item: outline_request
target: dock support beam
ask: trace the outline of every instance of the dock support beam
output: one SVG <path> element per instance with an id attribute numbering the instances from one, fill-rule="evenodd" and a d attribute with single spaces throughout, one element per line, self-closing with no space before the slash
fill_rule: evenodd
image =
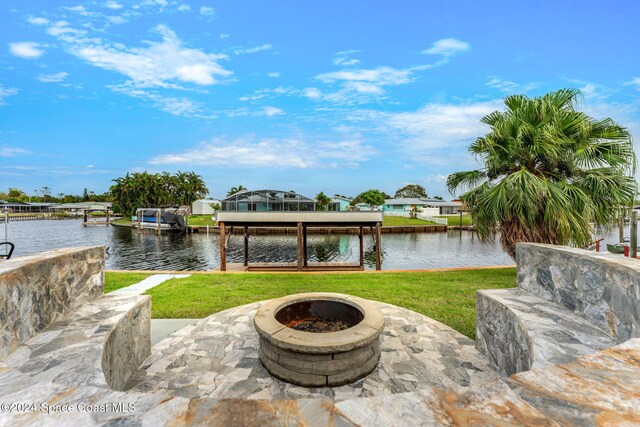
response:
<path id="1" fill-rule="evenodd" d="M 248 262 L 249 238 L 248 228 L 246 225 L 244 228 L 244 266 L 246 267 L 248 266 Z"/>
<path id="2" fill-rule="evenodd" d="M 303 261 L 304 253 L 303 230 L 303 226 L 301 222 L 297 222 L 297 270 L 302 271 L 304 263 Z"/>
<path id="3" fill-rule="evenodd" d="M 307 239 L 307 227 L 303 225 L 303 263 L 304 267 L 308 267 L 308 260 Z"/>
<path id="4" fill-rule="evenodd" d="M 225 230 L 225 226 L 224 222 L 219 222 L 220 232 L 220 270 L 222 271 L 226 271 L 226 243 Z"/>
<path id="5" fill-rule="evenodd" d="M 381 261 L 382 263 L 381 256 L 381 224 L 380 222 L 376 222 L 375 233 L 376 231 L 376 270 L 381 270 Z"/>
<path id="6" fill-rule="evenodd" d="M 361 225 L 359 228 L 359 264 L 362 269 L 364 269 L 364 243 L 363 228 Z"/>

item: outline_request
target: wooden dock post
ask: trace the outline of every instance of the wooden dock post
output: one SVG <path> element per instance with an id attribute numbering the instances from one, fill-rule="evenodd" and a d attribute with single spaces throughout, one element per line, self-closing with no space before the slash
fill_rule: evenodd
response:
<path id="1" fill-rule="evenodd" d="M 141 232 L 141 214 L 140 216 L 141 211 L 139 210 L 136 211 L 137 216 L 136 217 L 138 227 L 138 234 L 142 233 Z"/>
<path id="2" fill-rule="evenodd" d="M 88 215 L 87 210 L 83 210 L 83 225 L 85 225 L 85 227 L 88 221 Z"/>
<path id="3" fill-rule="evenodd" d="M 381 270 L 381 261 L 382 263 L 381 256 L 381 223 L 377 222 L 375 227 L 376 231 L 376 270 Z"/>
<path id="4" fill-rule="evenodd" d="M 297 270 L 302 272 L 303 266 L 304 249 L 303 246 L 303 227 L 301 222 L 297 222 Z"/>
<path id="5" fill-rule="evenodd" d="M 248 226 L 244 226 L 244 267 L 248 266 L 248 255 L 249 245 L 248 247 L 249 241 Z"/>
<path id="6" fill-rule="evenodd" d="M 307 227 L 303 225 L 303 263 L 304 267 L 308 267 L 308 260 L 307 241 Z"/>
<path id="7" fill-rule="evenodd" d="M 157 234 L 160 235 L 161 233 L 161 214 L 159 209 L 156 213 L 157 225 Z"/>
<path id="8" fill-rule="evenodd" d="M 363 228 L 361 225 L 359 228 L 359 264 L 361 268 L 364 268 L 364 243 Z"/>
<path id="9" fill-rule="evenodd" d="M 220 230 L 220 236 L 219 234 L 220 242 L 220 270 L 222 271 L 226 271 L 226 245 L 225 230 L 225 226 L 224 222 L 220 222 L 219 224 Z"/>
<path id="10" fill-rule="evenodd" d="M 107 208 L 106 213 L 106 224 L 109 225 L 110 223 L 110 212 Z"/>

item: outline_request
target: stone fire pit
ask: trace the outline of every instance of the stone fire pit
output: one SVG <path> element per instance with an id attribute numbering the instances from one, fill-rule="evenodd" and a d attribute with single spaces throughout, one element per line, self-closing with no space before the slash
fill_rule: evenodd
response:
<path id="1" fill-rule="evenodd" d="M 380 357 L 380 346 L 379 337 L 384 327 L 384 316 L 378 308 L 366 300 L 348 295 L 329 293 L 306 293 L 292 295 L 270 301 L 261 306 L 255 314 L 254 325 L 260 337 L 259 358 L 265 368 L 274 376 L 288 382 L 311 387 L 344 385 L 355 381 L 369 374 L 376 366 Z M 295 330 L 295 326 L 304 330 Z"/>

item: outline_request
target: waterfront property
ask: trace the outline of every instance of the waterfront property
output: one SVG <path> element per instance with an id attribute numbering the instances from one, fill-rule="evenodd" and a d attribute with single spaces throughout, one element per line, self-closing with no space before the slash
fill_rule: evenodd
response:
<path id="1" fill-rule="evenodd" d="M 344 269 L 364 270 L 364 227 L 369 228 L 374 241 L 375 263 L 376 270 L 380 270 L 382 265 L 381 248 L 381 229 L 383 217 L 382 212 L 278 212 L 274 211 L 266 212 L 243 212 L 223 211 L 218 213 L 216 217 L 220 231 L 220 269 L 224 272 L 227 268 L 227 249 L 228 241 L 232 236 L 234 226 L 244 231 L 244 251 L 243 268 L 248 270 L 267 269 L 289 270 Z M 358 264 L 343 263 L 339 265 L 323 263 L 308 264 L 307 229 L 311 227 L 338 228 L 358 228 L 359 248 L 359 260 Z M 250 266 L 248 262 L 249 258 L 249 230 L 253 227 L 285 228 L 296 227 L 297 233 L 297 259 L 295 264 L 289 265 L 282 263 L 263 264 Z M 228 237 L 226 227 L 230 227 Z"/>
<path id="2" fill-rule="evenodd" d="M 0 200 L 0 212 L 7 212 L 11 214 L 16 213 L 44 213 L 49 212 L 50 208 L 53 204 L 49 203 L 45 203 L 13 202 Z"/>
<path id="3" fill-rule="evenodd" d="M 315 211 L 315 201 L 312 199 L 291 191 L 269 190 L 261 190 L 251 191 L 247 190 L 238 192 L 228 197 L 221 202 L 221 211 L 229 211 L 246 212 L 250 211 L 257 212 L 282 211 L 286 212 L 291 211 Z"/>
<path id="4" fill-rule="evenodd" d="M 351 199 L 345 197 L 334 195 L 336 196 L 331 197 L 331 202 L 328 206 L 328 211 L 349 211 L 351 204 Z"/>
<path id="5" fill-rule="evenodd" d="M 434 199 L 418 198 L 394 198 L 392 199 L 385 199 L 385 203 L 382 205 L 382 209 L 386 214 L 401 213 L 406 213 L 417 208 L 423 216 L 441 216 L 458 214 L 461 209 L 463 209 L 462 203 L 458 201 L 447 201 Z"/>
<path id="6" fill-rule="evenodd" d="M 129 410 L 114 407 L 93 411 L 3 411 L 2 422 L 10 425 L 63 424 L 102 425 L 106 424 L 211 425 L 281 426 L 291 423 L 310 426 L 343 425 L 347 426 L 408 424 L 413 425 L 596 425 L 611 418 L 633 424 L 640 415 L 640 402 L 635 394 L 640 387 L 640 331 L 637 315 L 640 266 L 637 261 L 582 250 L 524 243 L 518 251 L 517 288 L 480 291 L 478 300 L 475 342 L 449 327 L 409 308 L 422 288 L 403 287 L 402 303 L 410 309 L 374 300 L 363 301 L 346 294 L 314 294 L 313 301 L 337 300 L 360 311 L 353 326 L 335 332 L 315 333 L 314 341 L 331 352 L 332 363 L 322 363 L 323 374 L 304 352 L 288 357 L 300 349 L 296 333 L 286 334 L 291 315 L 280 317 L 281 310 L 290 310 L 290 300 L 255 301 L 207 316 L 151 344 L 150 298 L 141 294 L 153 284 L 137 284 L 103 295 L 104 247 L 77 248 L 14 259 L 0 264 L 0 299 L 17 298 L 16 304 L 1 305 L 0 383 L 4 399 L 11 402 L 45 402 L 76 407 L 80 403 L 122 402 Z M 274 274 L 255 275 L 261 287 L 281 291 Z M 176 292 L 191 286 L 184 277 L 148 290 L 170 287 Z M 221 297 L 214 281 L 197 290 L 204 296 Z M 365 273 L 344 274 L 354 278 L 349 289 L 366 292 L 356 279 Z M 272 306 L 274 317 L 262 318 L 258 330 L 254 329 L 255 317 L 263 315 Z M 361 343 L 356 331 L 380 328 L 380 336 L 368 330 Z M 373 311 L 384 317 L 384 323 L 370 319 L 365 314 Z M 317 381 L 319 386 L 307 388 L 290 384 Z M 483 279 L 469 276 L 463 286 Z M 294 303 L 303 303 L 307 295 L 297 295 Z M 393 283 L 387 283 L 387 292 L 393 295 Z M 277 347 L 274 342 L 287 343 L 292 347 Z M 349 349 L 353 340 L 363 347 Z M 320 385 L 320 376 L 326 376 L 326 385 Z M 327 275 L 306 276 L 326 280 Z"/>

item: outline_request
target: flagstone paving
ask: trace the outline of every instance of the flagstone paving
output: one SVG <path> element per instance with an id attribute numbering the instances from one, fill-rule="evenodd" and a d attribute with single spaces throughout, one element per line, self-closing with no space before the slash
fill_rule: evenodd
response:
<path id="1" fill-rule="evenodd" d="M 409 392 L 435 387 L 450 389 L 484 384 L 501 378 L 490 367 L 486 358 L 474 348 L 474 342 L 446 325 L 412 311 L 392 305 L 374 302 L 386 316 L 385 328 L 381 338 L 382 356 L 377 368 L 367 377 L 345 386 L 310 388 L 296 386 L 273 378 L 258 361 L 258 336 L 252 324 L 255 312 L 263 301 L 238 307 L 218 313 L 180 330 L 155 345 L 149 358 L 141 364 L 142 371 L 132 377 L 128 385 L 135 391 L 163 393 L 184 397 L 271 399 L 290 399 L 320 397 L 337 401 L 352 398 Z"/>

